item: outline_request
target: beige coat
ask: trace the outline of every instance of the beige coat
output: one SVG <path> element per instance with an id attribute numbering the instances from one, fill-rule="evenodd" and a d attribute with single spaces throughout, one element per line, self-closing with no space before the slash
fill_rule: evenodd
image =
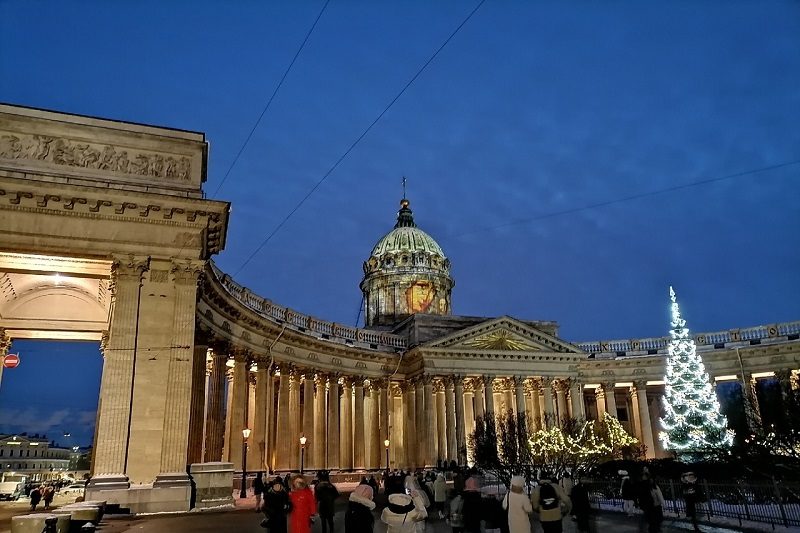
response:
<path id="1" fill-rule="evenodd" d="M 508 523 L 510 533 L 531 533 L 529 516 L 533 509 L 530 501 L 526 494 L 509 491 L 503 499 L 503 509 L 508 510 Z"/>
<path id="2" fill-rule="evenodd" d="M 571 510 L 571 502 L 569 498 L 558 484 L 551 483 L 548 481 L 543 481 L 542 484 L 549 484 L 554 488 L 559 499 L 559 507 L 547 510 L 541 508 L 540 496 L 541 490 L 541 485 L 536 487 L 532 493 L 531 500 L 533 509 L 539 513 L 540 517 L 540 521 L 545 522 L 560 521 L 564 515 L 568 515 Z"/>

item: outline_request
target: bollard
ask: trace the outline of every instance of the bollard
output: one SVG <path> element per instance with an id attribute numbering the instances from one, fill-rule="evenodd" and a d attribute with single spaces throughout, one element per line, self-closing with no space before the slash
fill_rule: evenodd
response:
<path id="1" fill-rule="evenodd" d="M 45 526 L 42 533 L 56 533 L 56 527 L 58 519 L 55 517 L 45 518 Z"/>

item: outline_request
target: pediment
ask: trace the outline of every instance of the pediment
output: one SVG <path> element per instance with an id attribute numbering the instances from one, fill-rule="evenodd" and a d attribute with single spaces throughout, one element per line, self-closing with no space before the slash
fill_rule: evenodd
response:
<path id="1" fill-rule="evenodd" d="M 509 351 L 532 352 L 541 351 L 548 352 L 581 353 L 578 348 L 560 339 L 510 317 L 501 317 L 483 322 L 438 339 L 430 341 L 421 346 L 428 348 L 485 351 Z"/>

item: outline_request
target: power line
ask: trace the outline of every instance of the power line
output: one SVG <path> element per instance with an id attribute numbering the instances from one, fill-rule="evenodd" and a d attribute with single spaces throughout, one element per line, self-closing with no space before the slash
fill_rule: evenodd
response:
<path id="1" fill-rule="evenodd" d="M 264 108 L 250 131 L 220 183 L 217 187 L 212 197 L 216 197 L 229 176 L 232 170 L 241 156 L 275 97 L 288 75 L 297 59 L 304 48 L 324 12 L 331 0 L 326 0 L 319 13 L 306 34 L 302 42 L 267 102 Z"/>
<path id="2" fill-rule="evenodd" d="M 425 70 L 445 47 L 487 0 L 480 0 L 473 10 L 469 13 L 429 58 L 418 70 L 381 112 L 351 144 L 322 177 L 268 235 L 250 255 L 233 275 L 238 275 L 261 250 L 322 184 L 371 130 L 383 117 Z"/>
<path id="3" fill-rule="evenodd" d="M 624 197 L 543 214 L 528 218 L 510 221 L 499 225 L 481 228 L 457 234 L 450 236 L 456 238 L 469 235 L 486 232 L 517 225 L 526 224 L 531 222 L 589 210 L 653 196 L 675 191 L 732 179 L 748 175 L 765 172 L 800 164 L 800 160 L 786 162 L 748 170 L 716 177 L 698 180 L 682 184 L 635 194 Z"/>

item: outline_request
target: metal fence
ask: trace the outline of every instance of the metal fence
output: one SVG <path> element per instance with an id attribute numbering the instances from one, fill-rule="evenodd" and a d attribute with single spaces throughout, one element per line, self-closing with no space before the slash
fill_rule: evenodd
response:
<path id="1" fill-rule="evenodd" d="M 800 527 L 800 484 L 794 483 L 749 484 L 741 483 L 710 483 L 701 482 L 706 494 L 706 502 L 698 505 L 698 516 L 711 522 L 720 517 L 741 521 L 750 521 L 789 527 Z M 601 509 L 622 509 L 623 503 L 619 493 L 620 483 L 607 481 L 587 481 L 591 502 L 594 507 Z M 673 480 L 656 480 L 665 498 L 664 512 L 682 516 L 686 515 L 686 506 L 681 494 L 681 483 Z"/>

